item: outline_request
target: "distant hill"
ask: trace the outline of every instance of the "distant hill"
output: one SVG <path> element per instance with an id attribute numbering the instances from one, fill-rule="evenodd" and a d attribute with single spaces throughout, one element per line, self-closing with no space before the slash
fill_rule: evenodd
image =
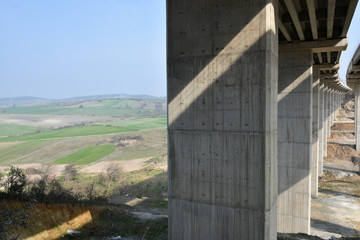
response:
<path id="1" fill-rule="evenodd" d="M 69 98 L 59 99 L 48 99 L 36 97 L 28 96 L 17 97 L 11 98 L 0 98 L 0 108 L 4 108 L 18 106 L 31 105 L 46 104 L 63 102 L 78 101 L 82 101 L 100 99 L 124 98 L 141 98 L 145 99 L 152 98 L 159 98 L 148 95 L 141 95 L 119 94 L 107 94 L 105 95 L 100 95 L 82 96 Z"/>
<path id="2" fill-rule="evenodd" d="M 0 98 L 0 107 L 11 107 L 15 105 L 17 106 L 22 105 L 32 104 L 37 103 L 35 104 L 48 103 L 52 101 L 50 100 L 44 99 L 42 98 L 26 96 L 22 96 L 24 97 L 5 98 Z"/>

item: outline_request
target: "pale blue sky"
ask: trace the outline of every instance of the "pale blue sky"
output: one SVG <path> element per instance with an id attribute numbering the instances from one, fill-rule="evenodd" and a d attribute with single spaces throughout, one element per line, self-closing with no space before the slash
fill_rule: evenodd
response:
<path id="1" fill-rule="evenodd" d="M 130 94 L 147 94 L 155 96 L 166 96 L 166 0 L 40 0 L 0 0 L 0 83 L 0 97 L 32 96 L 48 98 L 62 98 L 87 95 L 125 93 Z M 340 61 L 341 65 L 340 76 L 344 80 L 347 67 L 352 55 L 360 41 L 360 34 L 358 30 L 360 23 L 360 7 L 358 6 L 348 33 L 349 42 L 347 51 L 343 52 Z"/>
<path id="2" fill-rule="evenodd" d="M 0 83 L 0 97 L 31 96 L 50 98 L 61 98 L 86 95 L 122 93 L 135 94 L 148 94 L 156 96 L 166 96 L 166 19 L 165 0 L 50 0 L 0 0 Z"/>
<path id="3" fill-rule="evenodd" d="M 357 47 L 360 43 L 360 3 L 358 3 L 353 17 L 352 22 L 349 28 L 347 38 L 348 36 L 348 46 L 346 50 L 342 52 L 340 59 L 340 66 L 339 73 L 340 77 L 343 82 L 346 82 L 346 72 L 349 64 Z"/>

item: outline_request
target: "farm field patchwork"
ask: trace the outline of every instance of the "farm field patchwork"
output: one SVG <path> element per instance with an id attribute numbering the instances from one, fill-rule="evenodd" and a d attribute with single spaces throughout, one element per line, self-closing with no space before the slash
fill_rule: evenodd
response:
<path id="1" fill-rule="evenodd" d="M 83 100 L 57 103 L 0 108 L 0 166 L 8 166 L 14 164 L 29 164 L 33 163 L 50 164 L 65 164 L 72 163 L 78 165 L 84 165 L 95 162 L 104 161 L 122 161 L 155 157 L 166 154 L 167 150 L 167 137 L 166 98 L 160 98 L 146 99 L 136 98 L 122 99 Z"/>

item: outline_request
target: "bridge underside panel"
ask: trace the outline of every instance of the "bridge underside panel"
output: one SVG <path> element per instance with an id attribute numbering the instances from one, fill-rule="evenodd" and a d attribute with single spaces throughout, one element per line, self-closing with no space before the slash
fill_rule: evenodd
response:
<path id="1" fill-rule="evenodd" d="M 310 191 L 311 179 L 310 168 L 312 145 L 312 97 L 312 54 L 310 50 L 306 51 L 279 52 L 279 88 L 278 99 L 279 103 L 278 114 L 278 160 L 279 170 L 278 223 L 278 231 L 282 232 L 299 233 L 297 232 L 309 233 L 310 229 Z"/>
<path id="2" fill-rule="evenodd" d="M 266 0 L 244 1 L 226 1 L 220 0 L 206 1 L 175 0 L 167 2 L 168 34 L 168 110 L 169 124 L 168 128 L 169 144 L 169 239 L 276 239 L 277 191 L 277 92 L 278 47 L 276 17 L 277 6 Z"/>

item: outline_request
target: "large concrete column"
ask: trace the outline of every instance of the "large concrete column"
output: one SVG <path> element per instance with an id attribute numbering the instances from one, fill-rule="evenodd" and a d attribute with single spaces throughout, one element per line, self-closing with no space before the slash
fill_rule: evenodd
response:
<path id="1" fill-rule="evenodd" d="M 312 145 L 312 136 L 311 138 L 312 124 L 311 116 L 312 108 L 312 54 L 311 50 L 305 51 L 282 52 L 280 48 L 279 55 L 279 91 L 278 98 L 279 102 L 278 135 L 279 193 L 278 200 L 278 232 L 305 233 L 309 233 L 310 229 L 310 193 L 311 177 L 310 168 Z"/>
<path id="2" fill-rule="evenodd" d="M 315 68 L 313 68 L 313 75 L 312 94 L 313 98 L 312 99 L 312 135 L 312 151 L 311 174 L 311 196 L 313 197 L 317 197 L 318 195 L 318 175 L 319 155 L 319 150 L 320 146 L 319 139 L 319 108 L 320 108 L 319 104 L 320 100 L 319 88 L 320 82 L 319 75 L 319 69 Z"/>
<path id="3" fill-rule="evenodd" d="M 334 116 L 334 100 L 333 102 L 334 96 L 334 90 L 332 89 L 330 96 L 329 106 L 330 108 L 330 120 L 329 133 L 328 137 L 330 137 L 331 133 L 331 129 L 330 131 L 332 124 L 333 126 Z"/>
<path id="4" fill-rule="evenodd" d="M 168 0 L 167 5 L 168 84 L 169 194 L 169 239 L 214 239 L 250 239 L 255 240 L 276 239 L 277 212 L 277 108 L 278 52 L 277 1 L 262 0 L 246 1 L 225 1 L 221 0 L 201 1 Z"/>
<path id="5" fill-rule="evenodd" d="M 324 79 L 320 77 L 319 94 L 319 129 L 318 133 L 319 139 L 319 157 L 318 172 L 318 176 L 322 176 L 323 172 L 323 168 L 324 148 L 324 129 L 325 125 L 324 112 Z"/>
<path id="6" fill-rule="evenodd" d="M 331 100 L 332 114 L 332 119 L 330 128 L 334 123 L 335 122 L 336 108 L 335 99 L 336 91 L 337 90 L 333 89 Z M 331 129 L 330 131 L 329 138 L 331 135 Z"/>
<path id="7" fill-rule="evenodd" d="M 328 105 L 327 105 L 329 90 L 327 83 L 326 85 L 326 80 L 324 79 L 324 92 L 323 109 L 323 115 L 324 113 L 323 120 L 323 157 L 327 157 L 327 141 L 328 123 Z"/>
<path id="8" fill-rule="evenodd" d="M 331 87 L 331 86 L 330 84 L 330 89 L 329 91 L 327 104 L 328 110 L 328 126 L 327 131 L 326 138 L 329 138 L 330 136 L 330 129 L 332 125 L 333 108 L 332 103 L 332 97 L 334 93 L 334 91 Z"/>
<path id="9" fill-rule="evenodd" d="M 355 97 L 355 126 L 356 148 L 357 151 L 360 151 L 360 84 L 358 83 L 356 83 L 355 88 L 355 93 L 354 91 Z"/>

